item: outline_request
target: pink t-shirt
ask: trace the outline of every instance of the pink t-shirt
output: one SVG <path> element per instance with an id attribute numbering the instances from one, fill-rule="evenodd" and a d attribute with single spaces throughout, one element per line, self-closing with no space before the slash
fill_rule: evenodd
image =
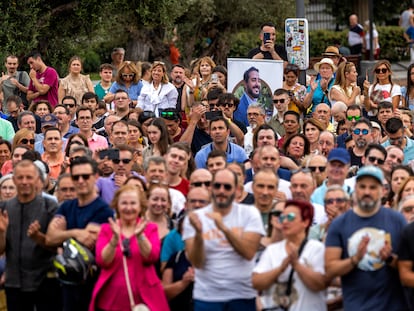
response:
<path id="1" fill-rule="evenodd" d="M 42 100 L 47 100 L 54 108 L 58 103 L 58 91 L 59 77 L 55 69 L 51 67 L 47 67 L 43 73 L 36 73 L 36 77 L 41 84 L 45 84 L 50 86 L 49 91 L 44 95 L 40 95 L 32 101 L 35 102 Z M 35 87 L 32 81 L 30 81 L 29 88 L 27 88 L 31 91 L 35 92 L 39 91 Z"/>
<path id="2" fill-rule="evenodd" d="M 90 149 L 93 151 L 101 149 L 105 149 L 108 148 L 108 143 L 105 137 L 95 133 L 93 133 L 92 137 L 88 139 L 89 150 Z"/>

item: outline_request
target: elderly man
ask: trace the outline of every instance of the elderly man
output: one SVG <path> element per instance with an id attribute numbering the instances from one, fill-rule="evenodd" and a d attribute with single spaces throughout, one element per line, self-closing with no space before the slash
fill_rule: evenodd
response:
<path id="1" fill-rule="evenodd" d="M 326 157 L 327 157 L 330 151 L 336 147 L 336 135 L 329 131 L 324 130 L 326 131 L 322 131 L 319 136 L 319 141 L 318 141 L 322 155 Z"/>
<path id="2" fill-rule="evenodd" d="M 256 311 L 255 301 L 256 292 L 251 285 L 251 274 L 254 264 L 254 258 L 259 246 L 261 236 L 265 234 L 261 218 L 258 210 L 245 205 L 240 205 L 234 202 L 237 185 L 237 175 L 225 168 L 214 175 L 212 195 L 213 203 L 190 214 L 184 223 L 183 239 L 185 240 L 188 257 L 195 268 L 194 299 L 194 311 L 209 310 L 237 310 Z"/>
<path id="3" fill-rule="evenodd" d="M 17 196 L 9 200 L 1 202 L 0 225 L 0 252 L 6 254 L 6 267 L 5 272 L 7 276 L 5 283 L 8 310 L 56 310 L 61 309 L 61 303 L 59 285 L 56 278 L 47 277 L 48 271 L 52 271 L 52 261 L 55 254 L 54 250 L 46 248 L 45 237 L 47 228 L 57 209 L 57 204 L 52 200 L 43 197 L 38 193 L 39 177 L 39 170 L 31 160 L 23 160 L 14 167 L 13 179 L 17 190 Z"/>
<path id="4" fill-rule="evenodd" d="M 265 124 L 265 110 L 258 104 L 253 104 L 248 107 L 247 114 L 249 126 L 247 128 L 247 132 L 244 136 L 244 148 L 246 152 L 246 154 L 248 157 L 254 148 L 253 143 L 253 141 L 254 133 L 255 129 L 264 124 Z"/>
<path id="5" fill-rule="evenodd" d="M 325 103 L 321 103 L 316 106 L 316 107 L 312 115 L 313 117 L 314 118 L 322 122 L 327 130 L 331 132 L 334 132 L 334 128 L 332 124 L 331 122 L 330 124 L 331 115 L 331 111 L 330 107 L 326 104 Z"/>
<path id="6" fill-rule="evenodd" d="M 406 224 L 404 217 L 399 213 L 391 209 L 381 206 L 381 200 L 383 189 L 382 183 L 384 176 L 380 169 L 372 166 L 364 166 L 357 172 L 355 191 L 355 202 L 353 208 L 340 217 L 335 219 L 330 226 L 326 240 L 325 264 L 327 279 L 340 276 L 345 310 L 360 310 L 362 305 L 367 310 L 408 310 L 396 267 L 398 258 L 395 253 L 400 242 L 401 232 Z M 373 283 L 372 279 L 379 280 Z"/>

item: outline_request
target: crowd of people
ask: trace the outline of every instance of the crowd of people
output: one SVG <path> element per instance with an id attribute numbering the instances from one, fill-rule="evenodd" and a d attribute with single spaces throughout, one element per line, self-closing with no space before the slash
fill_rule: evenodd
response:
<path id="1" fill-rule="evenodd" d="M 7 310 L 84 310 L 115 311 L 128 310 L 175 311 L 334 310 L 342 307 L 346 310 L 414 310 L 414 251 L 410 238 L 414 225 L 414 122 L 412 108 L 413 89 L 412 66 L 408 69 L 406 95 L 402 95 L 400 86 L 392 81 L 391 64 L 386 60 L 379 60 L 373 69 L 374 82 L 364 81 L 359 85 L 356 65 L 345 60 L 336 46 L 328 46 L 307 85 L 299 84 L 299 67 L 289 63 L 283 47 L 275 45 L 276 29 L 272 23 L 265 23 L 260 30 L 261 45 L 247 53 L 251 59 L 272 59 L 283 61 L 284 86 L 272 92 L 273 115 L 268 119 L 261 101 L 261 82 L 258 69 L 249 67 L 243 75 L 244 93 L 239 99 L 227 89 L 227 70 L 207 56 L 198 59 L 188 68 L 178 64 L 168 69 L 164 62 L 143 63 L 124 60 L 125 49 L 116 47 L 112 53 L 113 62 L 100 65 L 100 82 L 94 85 L 88 75 L 82 74 L 82 60 L 75 55 L 68 61 L 68 75 L 61 79 L 36 51 L 25 57 L 31 72 L 18 71 L 18 57 L 9 54 L 5 60 L 6 71 L 0 79 L 2 106 L 0 125 L 0 262 L 1 281 L 7 300 Z"/>

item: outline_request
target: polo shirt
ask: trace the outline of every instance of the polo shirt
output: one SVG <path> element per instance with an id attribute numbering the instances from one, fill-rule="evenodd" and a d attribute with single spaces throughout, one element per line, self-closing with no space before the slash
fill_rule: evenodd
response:
<path id="1" fill-rule="evenodd" d="M 102 199 L 104 201 L 109 204 L 111 203 L 113 198 L 116 191 L 116 190 L 120 187 L 115 184 L 115 173 L 113 173 L 108 177 L 101 177 L 96 181 L 96 185 L 98 189 L 98 193 Z M 131 175 L 141 178 L 143 177 L 139 175 L 139 174 L 135 172 L 131 172 Z"/>
<path id="2" fill-rule="evenodd" d="M 235 161 L 239 163 L 243 163 L 247 161 L 248 159 L 243 148 L 233 143 L 229 142 L 228 141 L 227 151 L 226 149 L 227 158 L 227 162 L 230 163 Z M 210 143 L 203 148 L 199 151 L 197 153 L 195 157 L 195 160 L 197 168 L 206 168 L 206 163 L 208 155 L 213 149 L 214 151 L 213 143 Z"/>
<path id="3" fill-rule="evenodd" d="M 106 139 L 102 136 L 95 133 L 93 133 L 92 137 L 88 138 L 88 142 L 89 148 L 90 149 L 93 151 L 100 149 L 104 149 L 108 148 L 108 143 Z"/>

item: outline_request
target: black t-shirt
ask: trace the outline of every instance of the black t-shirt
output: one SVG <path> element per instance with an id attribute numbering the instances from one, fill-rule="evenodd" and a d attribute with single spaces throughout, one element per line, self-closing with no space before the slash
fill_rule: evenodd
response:
<path id="1" fill-rule="evenodd" d="M 255 55 L 261 53 L 264 55 L 264 59 L 273 59 L 273 58 L 270 52 L 261 50 L 260 47 L 258 47 L 249 51 L 247 58 L 248 58 L 252 59 Z M 275 51 L 284 61 L 288 61 L 287 57 L 287 53 L 284 47 L 284 46 L 279 45 L 275 45 Z"/>
<path id="2" fill-rule="evenodd" d="M 348 151 L 350 155 L 351 161 L 351 166 L 356 166 L 361 167 L 362 165 L 362 156 L 358 156 L 354 153 L 352 148 L 351 147 Z"/>

